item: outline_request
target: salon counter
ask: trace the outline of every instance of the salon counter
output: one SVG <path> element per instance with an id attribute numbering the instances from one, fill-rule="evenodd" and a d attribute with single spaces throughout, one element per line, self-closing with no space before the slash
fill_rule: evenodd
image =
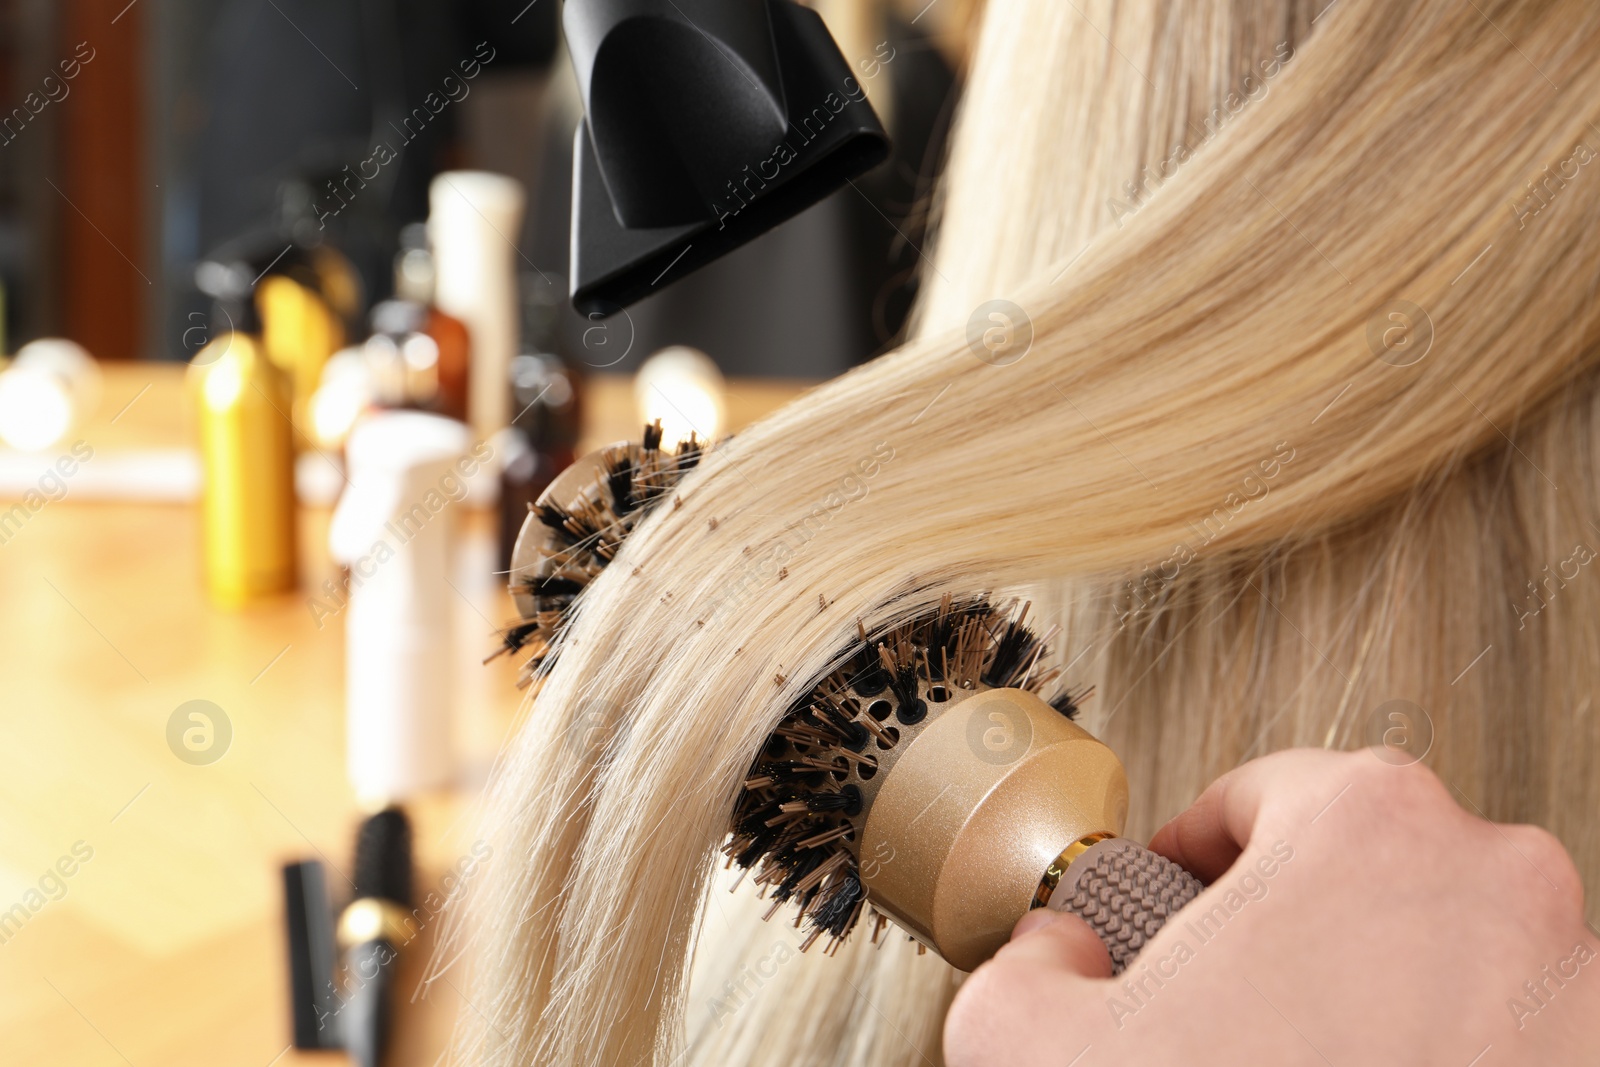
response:
<path id="1" fill-rule="evenodd" d="M 279 870 L 285 860 L 321 857 L 335 895 L 345 896 L 357 810 L 344 774 L 343 623 L 319 590 L 336 573 L 326 554 L 328 509 L 301 510 L 301 591 L 239 613 L 214 609 L 200 586 L 197 515 L 192 504 L 87 501 L 74 496 L 73 473 L 48 482 L 43 503 L 0 542 L 0 732 L 0 1058 L 7 1066 L 280 1067 L 342 1060 L 290 1050 Z M 435 906 L 461 880 L 481 875 L 473 801 L 499 742 L 513 726 L 519 705 L 513 660 L 479 663 L 514 610 L 492 568 L 492 515 L 464 509 L 454 576 L 462 785 L 409 806 L 417 827 L 420 935 L 402 977 L 403 995 L 396 1064 L 433 1064 L 443 1049 L 466 987 L 453 972 L 422 988 L 420 979 L 440 925 Z M 89 423 L 38 460 L 41 476 L 80 439 L 93 449 L 86 466 L 138 449 L 185 449 L 192 429 L 180 367 L 126 364 L 107 366 L 100 409 Z M 186 762 L 167 730 L 176 708 L 195 699 L 214 703 L 232 731 L 225 752 L 212 763 Z M 625 378 L 590 379 L 586 437 L 592 445 L 635 435 L 631 387 Z M 797 394 L 797 383 L 730 383 L 729 422 L 736 429 Z"/>

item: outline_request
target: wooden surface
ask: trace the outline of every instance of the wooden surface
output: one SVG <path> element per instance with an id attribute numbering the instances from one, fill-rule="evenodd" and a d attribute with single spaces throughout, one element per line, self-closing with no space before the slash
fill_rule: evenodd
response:
<path id="1" fill-rule="evenodd" d="M 317 621 L 306 598 L 335 573 L 326 556 L 326 511 L 301 515 L 302 591 L 248 611 L 230 614 L 210 607 L 199 584 L 197 515 L 186 505 L 77 503 L 68 478 L 65 497 L 45 504 L 0 549 L 0 924 L 12 906 L 42 902 L 17 928 L 0 928 L 0 1062 L 7 1067 L 219 1067 L 343 1063 L 339 1055 L 290 1051 L 278 867 L 287 860 L 322 857 L 335 894 L 346 893 L 352 837 L 359 815 L 345 779 L 341 619 Z M 474 800 L 489 760 L 518 710 L 514 662 L 477 663 L 513 610 L 491 563 L 489 514 L 462 512 L 457 588 L 458 746 L 464 755 L 461 786 L 411 805 L 418 836 L 419 896 L 440 889 L 444 872 L 473 850 Z M 100 410 L 87 425 L 39 459 L 41 470 L 80 437 L 101 457 L 125 448 L 186 445 L 191 427 L 178 367 L 125 364 L 108 367 Z M 435 983 L 405 1008 L 395 1065 L 436 1063 L 462 995 L 447 981 Z M 167 745 L 167 722 L 180 703 L 211 700 L 230 718 L 234 734 L 225 756 L 204 767 L 182 762 Z M 628 437 L 633 420 L 628 382 L 598 378 L 590 383 L 589 439 Z M 737 428 L 796 394 L 793 384 L 751 383 L 730 388 L 730 423 Z M 439 922 L 425 922 L 405 987 L 411 992 Z M 46 877 L 65 856 L 70 877 Z"/>

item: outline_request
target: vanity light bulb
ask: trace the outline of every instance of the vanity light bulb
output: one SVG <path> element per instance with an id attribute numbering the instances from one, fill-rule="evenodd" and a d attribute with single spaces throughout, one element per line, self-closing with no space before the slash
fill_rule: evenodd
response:
<path id="1" fill-rule="evenodd" d="M 646 424 L 661 420 L 664 444 L 670 446 L 694 433 L 703 441 L 716 440 L 726 425 L 725 381 L 715 363 L 704 353 L 690 347 L 674 346 L 655 353 L 642 364 L 635 378 L 635 397 L 640 416 Z"/>

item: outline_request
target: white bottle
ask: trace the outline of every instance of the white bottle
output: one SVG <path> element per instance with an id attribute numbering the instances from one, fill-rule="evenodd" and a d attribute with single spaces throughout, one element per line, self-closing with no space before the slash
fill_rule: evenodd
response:
<path id="1" fill-rule="evenodd" d="M 436 268 L 435 303 L 440 310 L 465 322 L 470 335 L 471 365 L 468 421 L 477 440 L 486 441 L 507 425 L 510 415 L 508 378 L 510 362 L 518 348 L 519 321 L 518 248 L 526 197 L 522 185 L 513 178 L 478 170 L 440 173 L 431 183 L 428 231 Z"/>
<path id="2" fill-rule="evenodd" d="M 330 546 L 335 559 L 351 568 L 346 622 L 347 768 L 358 799 L 371 804 L 399 801 L 416 792 L 449 783 L 454 774 L 452 589 L 447 580 L 454 539 L 455 511 L 464 497 L 469 431 L 456 420 L 414 411 L 384 411 L 365 416 L 351 431 L 346 447 L 349 481 L 331 519 Z"/>

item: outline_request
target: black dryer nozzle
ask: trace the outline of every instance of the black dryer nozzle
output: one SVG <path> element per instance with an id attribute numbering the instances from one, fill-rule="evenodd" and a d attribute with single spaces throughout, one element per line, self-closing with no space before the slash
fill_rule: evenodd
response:
<path id="1" fill-rule="evenodd" d="M 575 137 L 571 245 L 571 301 L 580 312 L 606 315 L 665 286 L 795 215 L 888 157 L 889 138 L 818 14 L 791 0 L 567 0 L 563 25 L 586 111 Z"/>

